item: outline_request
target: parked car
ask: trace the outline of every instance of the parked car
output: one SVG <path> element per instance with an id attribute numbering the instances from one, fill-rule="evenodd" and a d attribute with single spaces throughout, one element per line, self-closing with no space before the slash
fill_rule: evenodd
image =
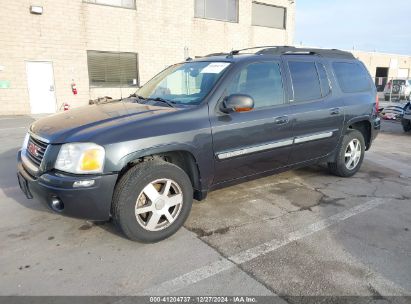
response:
<path id="1" fill-rule="evenodd" d="M 411 102 L 410 102 L 406 104 L 404 108 L 404 114 L 402 117 L 401 121 L 404 132 L 410 132 L 411 130 Z"/>
<path id="2" fill-rule="evenodd" d="M 268 47 L 251 54 L 235 51 L 227 54 L 188 60 L 165 69 L 126 100 L 78 108 L 38 120 L 32 124 L 18 155 L 18 179 L 21 188 L 28 198 L 36 197 L 52 210 L 64 215 L 99 221 L 113 220 L 129 239 L 145 242 L 155 242 L 171 236 L 181 227 L 189 215 L 193 199 L 204 200 L 211 190 L 243 181 L 325 161 L 333 174 L 343 177 L 351 177 L 360 169 L 365 151 L 369 149 L 380 128 L 376 90 L 372 80 L 363 64 L 350 53 L 336 50 L 303 49 L 287 47 Z"/>
<path id="3" fill-rule="evenodd" d="M 393 99 L 404 99 L 411 100 L 411 80 L 397 79 L 393 79 L 388 82 L 385 87 L 384 92 L 385 101 L 389 101 Z"/>

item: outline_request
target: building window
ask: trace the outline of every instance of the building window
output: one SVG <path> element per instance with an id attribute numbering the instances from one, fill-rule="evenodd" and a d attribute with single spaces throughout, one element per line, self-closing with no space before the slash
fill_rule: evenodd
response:
<path id="1" fill-rule="evenodd" d="M 139 84 L 138 73 L 138 61 L 136 53 L 119 53 L 111 52 L 91 51 L 87 51 L 89 79 L 90 87 L 135 87 Z"/>
<path id="2" fill-rule="evenodd" d="M 136 7 L 135 0 L 83 0 L 84 2 L 96 4 L 111 6 L 118 7 L 126 8 L 131 9 L 135 9 Z"/>
<path id="3" fill-rule="evenodd" d="M 238 22 L 238 0 L 195 0 L 195 17 L 200 18 L 212 19 L 217 20 L 233 22 Z"/>
<path id="4" fill-rule="evenodd" d="M 257 2 L 252 2 L 252 25 L 268 27 L 280 29 L 286 29 L 286 15 L 287 11 L 286 8 L 266 4 Z"/>

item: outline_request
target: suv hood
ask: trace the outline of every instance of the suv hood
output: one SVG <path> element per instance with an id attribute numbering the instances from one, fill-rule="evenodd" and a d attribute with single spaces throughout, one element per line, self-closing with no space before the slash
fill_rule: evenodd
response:
<path id="1" fill-rule="evenodd" d="M 175 108 L 169 108 L 157 106 L 145 105 L 127 102 L 114 102 L 106 104 L 93 105 L 77 108 L 41 119 L 33 123 L 30 128 L 31 132 L 47 140 L 51 143 L 61 143 L 77 141 L 86 141 L 93 137 L 94 134 L 99 134 L 119 125 L 128 124 L 177 111 L 179 110 Z"/>

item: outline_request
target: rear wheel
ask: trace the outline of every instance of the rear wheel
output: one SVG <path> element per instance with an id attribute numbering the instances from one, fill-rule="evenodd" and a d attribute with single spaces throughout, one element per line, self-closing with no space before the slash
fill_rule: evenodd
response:
<path id="1" fill-rule="evenodd" d="M 406 119 L 402 119 L 402 121 L 401 121 L 404 132 L 410 132 L 411 130 L 411 121 Z"/>
<path id="2" fill-rule="evenodd" d="M 365 142 L 362 133 L 356 130 L 353 130 L 345 134 L 337 152 L 336 161 L 332 163 L 328 163 L 328 166 L 332 174 L 343 177 L 350 177 L 354 175 L 360 168 L 364 157 L 365 151 Z"/>
<path id="3" fill-rule="evenodd" d="M 154 160 L 139 164 L 129 170 L 120 180 L 116 187 L 113 199 L 113 218 L 115 222 L 127 237 L 132 240 L 148 243 L 156 242 L 164 239 L 172 235 L 183 225 L 189 214 L 191 209 L 193 197 L 193 191 L 190 179 L 182 169 L 170 163 L 160 160 Z"/>

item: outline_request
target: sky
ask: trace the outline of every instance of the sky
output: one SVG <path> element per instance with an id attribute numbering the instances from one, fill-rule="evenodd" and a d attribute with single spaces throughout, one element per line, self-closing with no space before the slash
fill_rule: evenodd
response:
<path id="1" fill-rule="evenodd" d="M 306 46 L 352 50 L 376 51 L 381 52 L 405 54 L 411 55 L 411 0 L 405 0 L 325 0 L 296 0 L 296 26 L 295 45 L 302 45 Z"/>

